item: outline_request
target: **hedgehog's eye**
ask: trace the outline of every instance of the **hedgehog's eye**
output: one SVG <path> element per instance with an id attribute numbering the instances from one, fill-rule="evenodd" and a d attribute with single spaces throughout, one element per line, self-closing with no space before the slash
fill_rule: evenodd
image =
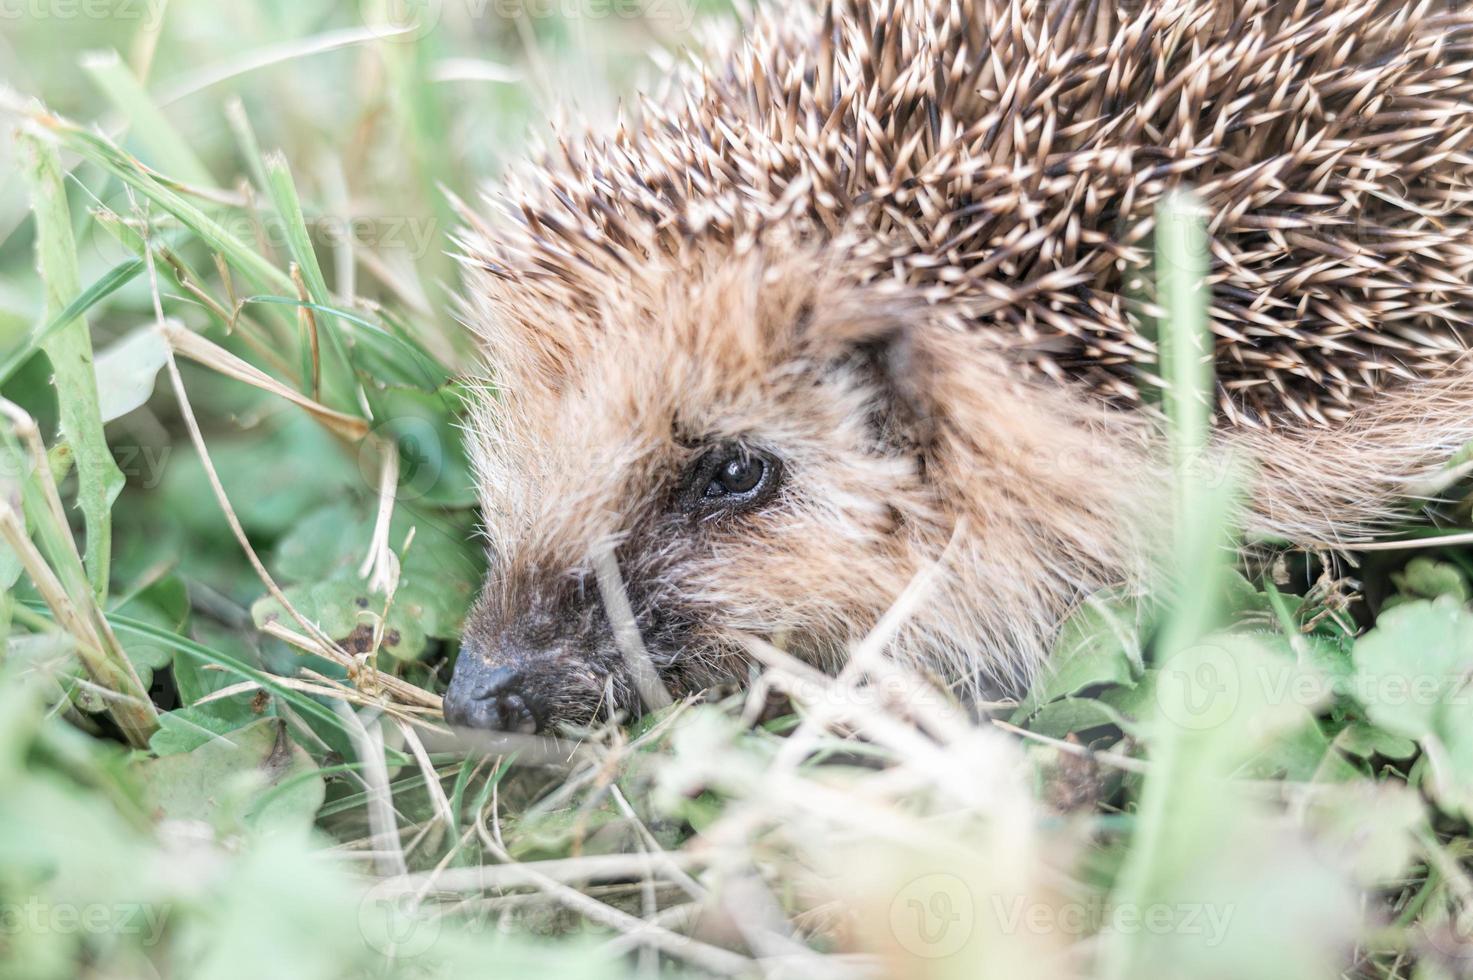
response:
<path id="1" fill-rule="evenodd" d="M 766 462 L 759 456 L 748 454 L 729 457 L 721 462 L 704 492 L 706 498 L 737 496 L 751 493 L 762 481 L 766 474 Z"/>
<path id="2" fill-rule="evenodd" d="M 776 489 L 781 470 L 780 462 L 770 454 L 740 446 L 728 446 L 708 453 L 700 459 L 692 470 L 687 492 L 687 500 L 703 509 L 744 510 L 767 500 Z"/>

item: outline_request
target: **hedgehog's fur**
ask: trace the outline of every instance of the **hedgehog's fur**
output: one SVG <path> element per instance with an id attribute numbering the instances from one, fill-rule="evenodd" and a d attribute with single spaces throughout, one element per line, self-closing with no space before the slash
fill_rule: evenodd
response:
<path id="1" fill-rule="evenodd" d="M 819 10 L 784 6 L 758 18 L 734 52 L 674 78 L 671 97 L 640 105 L 639 120 L 606 137 L 570 135 L 491 197 L 508 221 L 473 222 L 465 237 L 469 321 L 486 339 L 501 399 L 487 399 L 473 427 L 496 573 L 471 636 L 487 657 L 538 588 L 578 579 L 595 539 L 611 537 L 646 613 L 663 603 L 735 611 L 717 626 L 793 636 L 798 647 L 822 657 L 868 626 L 905 580 L 949 543 L 949 582 L 896 643 L 963 682 L 1027 680 L 1061 615 L 1087 591 L 1132 581 L 1150 561 L 1153 517 L 1162 511 L 1150 249 L 1156 207 L 1175 186 L 1194 186 L 1208 213 L 1219 440 L 1257 465 L 1247 523 L 1305 544 L 1374 531 L 1404 494 L 1424 489 L 1450 455 L 1473 437 L 1473 391 L 1460 362 L 1473 309 L 1473 18 L 1452 2 L 1372 0 L 1078 0 L 837 0 Z M 731 404 L 718 372 L 735 372 L 761 398 L 818 364 L 843 377 L 828 395 L 855 400 L 847 422 L 870 422 L 877 471 L 920 457 L 921 470 L 873 476 L 879 488 L 782 562 L 780 533 L 741 558 L 798 593 L 778 611 L 755 608 L 781 592 L 723 590 L 711 561 L 719 546 L 638 543 L 651 511 L 604 500 L 568 472 L 596 430 L 625 492 L 654 493 L 679 454 L 661 452 L 695 397 Z M 682 628 L 680 649 L 715 656 L 731 648 L 710 630 Z M 583 663 L 557 638 L 560 662 Z"/>
<path id="2" fill-rule="evenodd" d="M 821 24 L 784 5 L 718 73 L 680 78 L 672 104 L 646 103 L 643 124 L 606 140 L 568 139 L 505 198 L 521 228 L 493 236 L 473 254 L 559 302 L 594 310 L 602 293 L 598 275 L 657 253 L 674 259 L 709 239 L 752 241 L 763 226 L 800 216 L 818 231 L 863 230 L 845 261 L 857 279 L 895 282 L 985 331 L 1029 369 L 1084 382 L 1107 397 L 1134 405 L 1153 382 L 1156 356 L 1145 313 L 1127 299 L 1149 268 L 1154 208 L 1172 184 L 1188 180 L 1211 208 L 1220 409 L 1229 421 L 1261 424 L 1280 416 L 1322 423 L 1345 419 L 1369 392 L 1443 368 L 1466 350 L 1461 332 L 1473 310 L 1470 162 L 1470 17 L 1450 2 L 1057 2 L 872 2 L 827 7 Z"/>

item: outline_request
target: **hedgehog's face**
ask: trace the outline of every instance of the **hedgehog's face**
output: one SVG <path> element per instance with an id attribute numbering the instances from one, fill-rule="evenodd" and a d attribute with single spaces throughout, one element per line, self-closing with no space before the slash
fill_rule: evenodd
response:
<path id="1" fill-rule="evenodd" d="M 622 586 L 644 652 L 668 690 L 679 695 L 731 675 L 751 635 L 811 657 L 824 657 L 869 626 L 914 570 L 906 537 L 917 527 L 933 523 L 932 500 L 920 478 L 910 422 L 881 353 L 903 325 L 879 303 L 815 303 L 815 274 L 738 266 L 662 284 L 660 293 L 609 297 L 597 323 L 577 323 L 508 295 L 498 303 L 496 325 L 486 328 L 501 392 L 487 400 L 472 429 L 493 571 L 468 624 L 445 707 L 449 721 L 473 726 L 527 731 L 640 705 L 629 664 L 630 644 L 616 642 L 623 600 L 608 601 Z"/>

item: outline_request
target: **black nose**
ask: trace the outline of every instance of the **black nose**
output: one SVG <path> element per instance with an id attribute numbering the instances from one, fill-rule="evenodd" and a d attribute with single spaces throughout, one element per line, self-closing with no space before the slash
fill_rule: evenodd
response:
<path id="1" fill-rule="evenodd" d="M 522 674 L 511 666 L 488 666 L 473 653 L 465 651 L 457 665 L 450 685 L 444 697 L 444 714 L 447 722 L 454 725 L 497 731 L 533 734 L 540 728 L 539 713 L 534 710 L 534 703 L 524 689 Z"/>

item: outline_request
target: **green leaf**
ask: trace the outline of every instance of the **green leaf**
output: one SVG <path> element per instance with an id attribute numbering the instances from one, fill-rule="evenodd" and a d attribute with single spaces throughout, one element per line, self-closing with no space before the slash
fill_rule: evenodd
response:
<path id="1" fill-rule="evenodd" d="M 172 662 L 173 652 L 167 646 L 150 639 L 135 636 L 120 642 L 125 652 L 134 665 L 145 688 L 151 684 L 154 671 L 167 667 Z M 177 631 L 180 624 L 172 622 L 166 614 L 151 605 L 129 607 L 126 612 L 140 621 L 151 622 L 162 629 Z"/>
<path id="2" fill-rule="evenodd" d="M 186 707 L 159 714 L 160 728 L 151 738 L 149 748 L 159 757 L 190 752 L 216 738 L 226 735 L 260 719 L 261 715 L 250 708 L 250 696 L 242 695 L 210 702 L 208 705 Z"/>
<path id="3" fill-rule="evenodd" d="M 158 330 L 150 325 L 135 330 L 97 355 L 96 366 L 99 412 L 104 423 L 121 417 L 145 404 L 152 395 L 157 375 L 167 362 L 169 351 L 168 344 Z"/>
<path id="4" fill-rule="evenodd" d="M 272 554 L 271 568 L 279 581 L 290 583 L 307 582 L 335 577 L 360 562 L 371 526 L 360 509 L 346 502 L 326 504 L 302 517 L 284 538 L 279 541 Z"/>
<path id="5" fill-rule="evenodd" d="M 399 453 L 400 472 L 396 497 L 401 503 L 454 508 L 471 508 L 478 500 L 472 468 L 465 450 L 465 438 L 460 419 L 447 410 L 446 402 L 458 402 L 459 390 L 452 389 L 431 394 L 409 389 L 394 389 L 384 392 L 378 400 L 376 412 L 383 421 L 374 429 L 381 437 L 394 440 Z M 377 474 L 364 473 L 366 479 Z"/>
<path id="6" fill-rule="evenodd" d="M 368 488 L 349 454 L 324 430 L 303 413 L 287 413 L 273 426 L 261 426 L 247 436 L 212 439 L 209 445 L 211 457 L 242 524 L 250 534 L 273 538 L 283 535 L 324 500 L 346 497 L 355 491 L 366 494 Z M 230 541 L 228 529 L 198 456 L 189 448 L 173 454 L 161 485 L 164 506 L 172 521 L 182 524 L 196 539 Z M 312 479 L 303 479 L 302 460 L 312 460 Z"/>
<path id="7" fill-rule="evenodd" d="M 1263 750 L 1245 763 L 1239 774 L 1246 778 L 1257 779 L 1285 779 L 1296 782 L 1308 782 L 1314 778 L 1330 749 L 1330 742 L 1313 717 L 1306 711 L 1298 724 L 1274 738 Z"/>
<path id="8" fill-rule="evenodd" d="M 1146 668 L 1134 687 L 1119 686 L 1105 689 L 1098 696 L 1098 700 L 1115 710 L 1123 720 L 1122 728 L 1133 735 L 1141 734 L 1144 724 L 1149 721 L 1156 708 L 1156 687 L 1161 672 L 1155 668 Z"/>
<path id="9" fill-rule="evenodd" d="M 70 679 L 86 677 L 86 673 L 72 643 L 68 641 L 60 648 L 54 644 L 55 637 L 40 635 L 26 638 L 30 641 L 19 648 L 67 689 L 71 701 L 80 710 L 94 715 L 109 709 L 109 701 L 91 687 L 70 685 Z M 173 658 L 173 649 L 151 638 L 130 635 L 119 637 L 119 643 L 138 677 L 143 690 L 148 690 L 152 683 L 155 672 L 169 666 Z M 144 602 L 133 602 L 126 607 L 129 614 L 162 630 L 173 631 L 180 627 L 180 623 L 155 606 Z"/>
<path id="10" fill-rule="evenodd" d="M 1098 686 L 1133 686 L 1142 658 L 1139 637 L 1139 611 L 1134 603 L 1108 595 L 1091 596 L 1063 625 L 1046 673 L 1037 682 L 1013 717 L 1014 723 L 1020 723 L 1041 705 Z"/>
<path id="11" fill-rule="evenodd" d="M 364 582 L 348 576 L 306 585 L 293 586 L 284 590 L 287 599 L 304 616 L 352 653 L 367 653 L 374 649 L 375 624 L 384 611 L 384 596 L 369 590 Z M 400 660 L 415 660 L 425 652 L 429 630 L 433 628 L 439 636 L 450 635 L 445 624 L 454 620 L 434 591 L 401 585 L 385 618 L 378 648 Z M 274 621 L 291 622 L 284 608 L 274 597 L 265 596 L 252 606 L 252 615 L 258 626 Z"/>
<path id="12" fill-rule="evenodd" d="M 1085 698 L 1065 698 L 1045 705 L 1026 723 L 1028 730 L 1047 737 L 1057 738 L 1099 727 L 1115 725 L 1121 717 L 1102 700 Z"/>
<path id="13" fill-rule="evenodd" d="M 1225 610 L 1236 614 L 1273 612 L 1273 607 L 1271 599 L 1238 571 L 1232 568 L 1223 570 L 1223 606 Z"/>
<path id="14" fill-rule="evenodd" d="M 1338 786 L 1324 787 L 1309 798 L 1308 822 L 1321 847 L 1327 847 L 1334 858 L 1334 866 L 1349 868 L 1360 886 L 1370 889 L 1393 882 L 1406 872 L 1417 852 L 1416 834 L 1426 826 L 1427 813 L 1418 795 L 1403 785 L 1359 780 Z"/>
<path id="15" fill-rule="evenodd" d="M 1452 704 L 1444 705 L 1437 718 L 1434 732 L 1423 738 L 1424 758 L 1420 761 L 1426 765 L 1423 784 L 1444 812 L 1460 817 L 1466 822 L 1473 822 L 1473 720 L 1466 692 Z"/>
<path id="16" fill-rule="evenodd" d="M 1343 751 L 1358 758 L 1367 759 L 1376 756 L 1402 761 L 1412 758 L 1418 751 L 1417 745 L 1413 740 L 1391 734 L 1364 722 L 1353 722 L 1345 727 L 1336 737 L 1335 745 Z"/>
<path id="17" fill-rule="evenodd" d="M 412 526 L 416 534 L 407 554 L 395 547 L 400 557 L 400 582 L 384 625 L 382 650 L 401 660 L 415 660 L 425 652 L 429 638 L 448 639 L 456 636 L 482 575 L 482 559 L 467 515 L 455 516 L 398 507 L 390 526 L 389 540 L 396 545 L 404 541 Z M 373 519 L 346 504 L 331 504 L 307 516 L 279 543 L 271 563 L 281 581 L 294 583 L 284 591 L 290 603 L 332 637 L 357 653 L 370 650 L 374 624 L 385 608 L 384 595 L 370 591 L 358 570 L 372 537 Z M 258 626 L 273 618 L 285 622 L 288 614 L 274 598 L 265 595 L 251 607 Z"/>
<path id="18" fill-rule="evenodd" d="M 1407 597 L 1433 599 L 1446 595 L 1460 603 L 1466 603 L 1469 598 L 1468 582 L 1461 570 L 1453 564 L 1422 556 L 1411 560 L 1401 572 L 1392 573 L 1392 580 L 1400 592 Z"/>
<path id="19" fill-rule="evenodd" d="M 1417 600 L 1383 612 L 1375 627 L 1355 644 L 1353 658 L 1357 674 L 1353 685 L 1369 720 L 1383 730 L 1410 739 L 1421 739 L 1433 733 L 1441 705 L 1473 665 L 1473 616 L 1455 598 L 1444 596 L 1435 600 Z"/>
<path id="20" fill-rule="evenodd" d="M 188 707 L 220 689 L 240 682 L 243 678 L 225 670 L 205 669 L 207 665 L 192 657 L 180 657 L 175 660 L 174 679 L 181 703 Z M 209 620 L 202 620 L 194 625 L 193 631 L 201 642 L 213 650 L 226 652 L 236 662 L 258 664 L 258 655 L 250 643 L 248 631 L 222 628 L 211 624 Z"/>
<path id="21" fill-rule="evenodd" d="M 181 820 L 204 820 L 218 827 L 233 829 L 239 823 L 264 829 L 308 829 L 325 797 L 325 785 L 310 757 L 289 738 L 285 723 L 277 719 L 262 719 L 183 754 L 144 761 L 139 767 L 147 801 L 157 817 Z M 282 785 L 284 792 L 269 794 L 265 791 Z M 304 774 L 314 774 L 305 780 L 295 778 Z"/>

